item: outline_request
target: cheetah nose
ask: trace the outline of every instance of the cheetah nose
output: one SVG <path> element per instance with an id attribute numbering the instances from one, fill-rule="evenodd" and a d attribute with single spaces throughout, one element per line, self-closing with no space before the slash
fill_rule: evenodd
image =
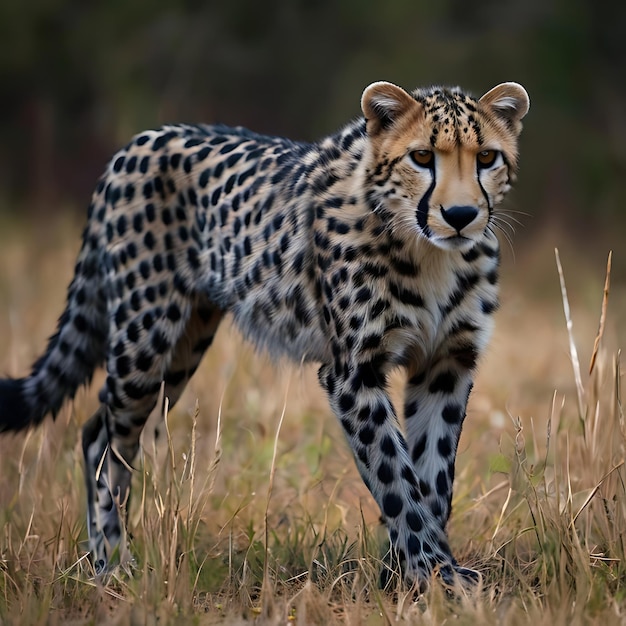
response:
<path id="1" fill-rule="evenodd" d="M 441 212 L 443 217 L 446 221 L 449 224 L 459 232 L 476 218 L 478 211 L 474 206 L 453 206 L 448 209 L 441 208 Z"/>

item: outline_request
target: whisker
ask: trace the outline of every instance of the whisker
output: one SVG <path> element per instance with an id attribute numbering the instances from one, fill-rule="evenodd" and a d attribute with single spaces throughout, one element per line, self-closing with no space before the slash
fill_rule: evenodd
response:
<path id="1" fill-rule="evenodd" d="M 500 217 L 504 217 L 512 221 L 521 226 L 524 226 L 524 223 L 512 215 L 511 215 L 504 211 L 500 211 L 497 215 Z"/>
<path id="2" fill-rule="evenodd" d="M 532 214 L 526 212 L 513 209 L 505 208 L 507 209 L 498 209 L 499 214 L 500 213 L 511 214 L 521 215 L 525 217 L 532 217 Z"/>
<path id="3" fill-rule="evenodd" d="M 496 230 L 500 232 L 507 243 L 511 251 L 514 263 L 516 262 L 515 252 L 512 239 L 510 235 L 502 226 L 495 222 L 493 222 L 486 227 L 495 236 L 497 236 Z"/>
<path id="4" fill-rule="evenodd" d="M 511 231 L 510 232 L 511 235 L 514 235 L 516 232 L 515 226 L 507 221 L 503 219 L 492 219 L 493 223 L 499 225 L 497 226 L 503 229 L 508 229 L 507 232 Z"/>

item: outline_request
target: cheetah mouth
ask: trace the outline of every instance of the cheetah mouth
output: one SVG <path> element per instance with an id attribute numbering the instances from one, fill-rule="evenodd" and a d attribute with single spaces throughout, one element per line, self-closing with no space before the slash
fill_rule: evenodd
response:
<path id="1" fill-rule="evenodd" d="M 446 237 L 430 237 L 431 241 L 437 246 L 446 250 L 458 250 L 463 251 L 471 247 L 476 243 L 475 239 L 465 236 L 459 234 Z"/>
<path id="2" fill-rule="evenodd" d="M 456 235 L 446 238 L 445 242 L 449 245 L 455 248 L 459 248 L 474 244 L 474 240 L 468 237 L 461 235 Z"/>

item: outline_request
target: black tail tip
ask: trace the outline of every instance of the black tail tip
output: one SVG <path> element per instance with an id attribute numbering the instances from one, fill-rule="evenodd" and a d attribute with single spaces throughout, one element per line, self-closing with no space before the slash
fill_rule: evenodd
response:
<path id="1" fill-rule="evenodd" d="M 0 379 L 0 433 L 5 432 L 15 432 L 23 430 L 40 422 L 43 416 L 39 417 L 25 399 L 23 393 L 24 379 Z"/>

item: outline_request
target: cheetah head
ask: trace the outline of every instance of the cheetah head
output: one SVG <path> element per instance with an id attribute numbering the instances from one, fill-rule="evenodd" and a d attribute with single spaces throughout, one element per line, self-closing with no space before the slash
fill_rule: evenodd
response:
<path id="1" fill-rule="evenodd" d="M 365 167 L 367 198 L 373 211 L 378 211 L 394 230 L 403 233 L 417 233 L 441 248 L 466 250 L 473 246 L 491 225 L 494 208 L 500 203 L 515 176 L 521 121 L 529 109 L 529 96 L 520 84 L 509 82 L 498 85 L 477 100 L 456 89 L 434 88 L 409 92 L 388 82 L 375 82 L 364 90 L 361 104 L 366 120 L 368 143 Z"/>

